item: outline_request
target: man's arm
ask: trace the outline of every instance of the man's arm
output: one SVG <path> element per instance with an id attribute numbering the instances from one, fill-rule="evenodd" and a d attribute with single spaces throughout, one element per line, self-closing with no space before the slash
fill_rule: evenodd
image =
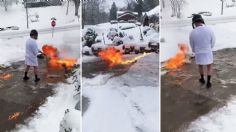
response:
<path id="1" fill-rule="evenodd" d="M 39 52 L 38 48 L 37 43 L 38 42 L 34 41 L 33 47 L 32 51 L 33 49 L 33 53 L 36 57 L 38 54 L 38 50 Z"/>
<path id="2" fill-rule="evenodd" d="M 190 33 L 189 40 L 192 51 L 193 52 L 195 52 L 194 45 L 194 43 L 192 33 Z"/>
<path id="3" fill-rule="evenodd" d="M 216 38 L 214 33 L 215 32 L 211 31 L 211 38 L 212 36 L 211 41 L 211 48 L 214 48 L 216 42 Z"/>

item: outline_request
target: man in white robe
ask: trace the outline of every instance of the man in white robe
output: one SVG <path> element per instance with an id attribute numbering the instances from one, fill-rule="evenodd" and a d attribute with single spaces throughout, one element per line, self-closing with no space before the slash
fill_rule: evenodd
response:
<path id="1" fill-rule="evenodd" d="M 215 36 L 213 32 L 209 27 L 205 26 L 204 20 L 203 20 L 202 16 L 198 14 L 194 14 L 192 19 L 193 29 L 190 35 L 190 43 L 192 50 L 195 54 L 195 57 L 196 63 L 199 67 L 199 72 L 201 76 L 201 77 L 199 80 L 200 83 L 205 84 L 204 73 L 203 65 L 207 67 L 207 85 L 206 83 L 207 88 L 210 88 L 212 86 L 211 81 L 212 70 L 213 58 L 213 50 L 212 50 L 215 44 Z"/>
<path id="2" fill-rule="evenodd" d="M 38 46 L 36 41 L 38 37 L 38 32 L 35 30 L 31 30 L 30 34 L 30 38 L 26 41 L 26 45 L 25 58 L 26 69 L 25 70 L 25 75 L 23 79 L 25 80 L 25 81 L 29 79 L 29 77 L 27 75 L 30 68 L 31 67 L 35 68 L 34 69 L 35 78 L 35 82 L 41 81 L 40 80 L 40 78 L 38 78 L 38 70 L 37 72 L 38 66 L 38 61 L 37 57 L 39 50 L 38 51 Z"/>

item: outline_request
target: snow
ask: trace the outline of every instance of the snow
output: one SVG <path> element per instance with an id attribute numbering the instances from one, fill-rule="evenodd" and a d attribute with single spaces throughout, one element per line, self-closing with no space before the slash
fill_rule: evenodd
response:
<path id="1" fill-rule="evenodd" d="M 66 15 L 66 5 L 68 4 L 63 4 L 63 6 L 57 6 L 34 8 L 28 8 L 29 14 L 29 25 L 30 29 L 34 29 L 51 28 L 51 18 L 54 17 L 57 19 L 56 22 L 57 23 L 56 26 L 59 27 L 67 25 L 78 24 L 79 24 L 78 19 L 78 17 L 74 16 L 74 5 L 70 4 L 69 9 L 69 13 L 70 14 Z M 18 4 L 18 5 L 13 4 L 6 13 L 3 9 L 3 7 L 0 11 L 0 16 L 1 20 L 0 23 L 0 27 L 4 27 L 4 28 L 8 26 L 16 26 L 20 27 L 20 30 L 25 30 L 27 29 L 26 20 L 26 12 L 24 7 L 22 4 Z M 36 13 L 37 14 L 39 15 L 39 21 L 37 22 L 30 22 L 31 18 L 34 19 Z M 9 32 L 9 31 L 13 32 L 15 31 L 8 30 L 6 31 L 0 31 L 3 32 Z"/>
<path id="2" fill-rule="evenodd" d="M 130 68 L 128 72 L 120 76 L 111 78 L 112 75 L 108 74 L 104 75 L 99 75 L 91 79 L 83 78 L 83 96 L 88 97 L 90 101 L 88 108 L 83 117 L 83 130 L 87 132 L 119 132 L 123 131 L 132 132 L 142 131 L 149 132 L 159 132 L 159 102 L 158 63 L 158 54 L 153 54 L 140 60 Z"/>
<path id="3" fill-rule="evenodd" d="M 210 17 L 221 17 L 221 4 L 222 6 L 221 0 L 204 0 L 204 2 L 197 0 L 185 0 L 184 5 L 182 8 L 183 9 L 182 14 L 181 20 L 182 19 L 189 19 L 188 16 L 189 18 L 192 14 L 201 12 L 203 11 L 207 11 L 212 13 L 212 16 L 207 16 Z M 170 7 L 170 3 L 169 1 L 165 1 L 166 5 L 166 8 L 162 8 L 162 18 L 164 21 L 167 20 L 176 20 L 176 18 L 172 18 L 171 16 L 171 12 L 172 12 Z M 226 0 L 226 2 L 224 2 L 224 16 L 235 16 L 236 7 L 226 8 L 226 5 L 228 5 L 232 4 L 232 0 Z"/>
<path id="4" fill-rule="evenodd" d="M 139 46 L 143 46 L 143 45 L 147 46 L 148 44 L 148 42 L 152 41 L 159 42 L 159 33 L 153 29 L 151 27 L 150 29 L 145 36 L 144 34 L 143 36 L 144 40 L 140 40 L 140 28 L 141 28 L 141 32 L 142 32 L 148 28 L 150 27 L 141 27 L 139 28 L 136 24 L 132 23 L 121 23 L 115 24 L 105 23 L 101 23 L 103 24 L 93 25 L 87 25 L 85 26 L 85 30 L 83 30 L 84 34 L 86 32 L 88 28 L 93 28 L 98 35 L 97 39 L 98 38 L 102 38 L 101 39 L 102 42 L 94 44 L 93 47 L 102 47 L 104 48 L 108 46 L 114 45 L 114 42 L 111 40 L 106 36 L 111 34 L 110 28 L 114 28 L 118 29 L 118 32 L 121 32 L 125 34 L 126 36 L 120 39 L 121 40 L 126 44 Z M 123 30 L 120 29 L 122 28 L 129 27 L 133 26 L 134 28 Z M 103 36 L 104 36 L 105 44 L 104 46 Z"/>
<path id="5" fill-rule="evenodd" d="M 72 31 L 68 31 L 55 33 L 53 39 L 51 35 L 52 34 L 39 34 L 39 37 L 37 41 L 39 45 L 38 44 L 38 48 L 41 50 L 43 45 L 48 44 L 50 44 L 56 47 L 60 52 L 61 50 L 61 57 L 68 57 L 79 58 L 80 53 L 79 55 L 80 50 L 79 41 L 80 41 L 79 36 L 80 33 L 79 30 L 76 30 Z M 28 35 L 27 37 L 10 39 L 0 39 L 0 54 L 1 52 L 0 60 L 0 64 L 10 65 L 11 62 L 14 62 L 24 60 L 25 50 L 25 43 L 28 38 Z"/>
<path id="6" fill-rule="evenodd" d="M 18 125 L 15 131 L 16 132 L 59 132 L 60 127 L 60 123 L 63 118 L 70 118 L 70 120 L 68 123 L 74 122 L 70 125 L 75 128 L 74 129 L 79 131 L 72 131 L 75 132 L 79 132 L 80 121 L 80 117 L 75 117 L 79 115 L 80 112 L 75 112 L 75 106 L 78 100 L 74 98 L 74 95 L 76 95 L 76 92 L 73 84 L 67 85 L 69 84 L 58 84 L 58 85 L 55 89 L 55 95 L 48 97 L 46 103 L 39 107 L 39 109 L 36 113 L 36 116 L 31 118 L 27 120 L 27 125 Z M 72 112 L 64 117 L 64 114 L 66 109 L 71 109 Z M 71 118 L 71 114 L 73 114 L 75 118 Z M 77 125 L 73 124 L 76 123 Z"/>
<path id="7" fill-rule="evenodd" d="M 188 132 L 226 132 L 235 132 L 235 128 L 236 122 L 235 123 L 236 113 L 236 99 L 234 98 L 230 100 L 226 106 L 217 110 L 212 111 L 209 113 L 199 118 L 190 124 L 189 128 L 185 131 Z"/>

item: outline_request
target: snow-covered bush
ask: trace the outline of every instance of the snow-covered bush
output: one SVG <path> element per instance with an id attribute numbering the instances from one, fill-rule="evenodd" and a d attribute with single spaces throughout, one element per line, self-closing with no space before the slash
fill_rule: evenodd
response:
<path id="1" fill-rule="evenodd" d="M 80 132 L 80 122 L 81 112 L 79 110 L 71 109 L 67 109 L 65 112 L 65 114 L 60 124 L 60 131 L 58 132 Z"/>
<path id="2" fill-rule="evenodd" d="M 95 32 L 96 31 L 90 28 L 88 28 L 84 36 L 85 44 L 86 46 L 91 47 L 95 42 L 96 36 L 97 38 L 97 33 Z"/>

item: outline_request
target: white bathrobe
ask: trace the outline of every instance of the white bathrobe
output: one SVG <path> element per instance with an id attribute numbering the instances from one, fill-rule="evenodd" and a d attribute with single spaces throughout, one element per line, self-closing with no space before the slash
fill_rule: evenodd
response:
<path id="1" fill-rule="evenodd" d="M 25 60 L 25 64 L 31 66 L 38 66 L 38 58 L 37 60 L 38 48 L 37 43 L 35 39 L 30 38 L 26 41 L 26 45 Z"/>
<path id="2" fill-rule="evenodd" d="M 213 50 L 212 50 L 215 44 L 215 36 L 213 32 L 210 28 L 204 25 L 202 26 L 197 27 L 191 32 L 190 37 L 190 43 L 192 50 L 195 54 L 195 56 L 196 64 L 201 65 L 205 65 L 212 64 L 213 62 Z"/>

